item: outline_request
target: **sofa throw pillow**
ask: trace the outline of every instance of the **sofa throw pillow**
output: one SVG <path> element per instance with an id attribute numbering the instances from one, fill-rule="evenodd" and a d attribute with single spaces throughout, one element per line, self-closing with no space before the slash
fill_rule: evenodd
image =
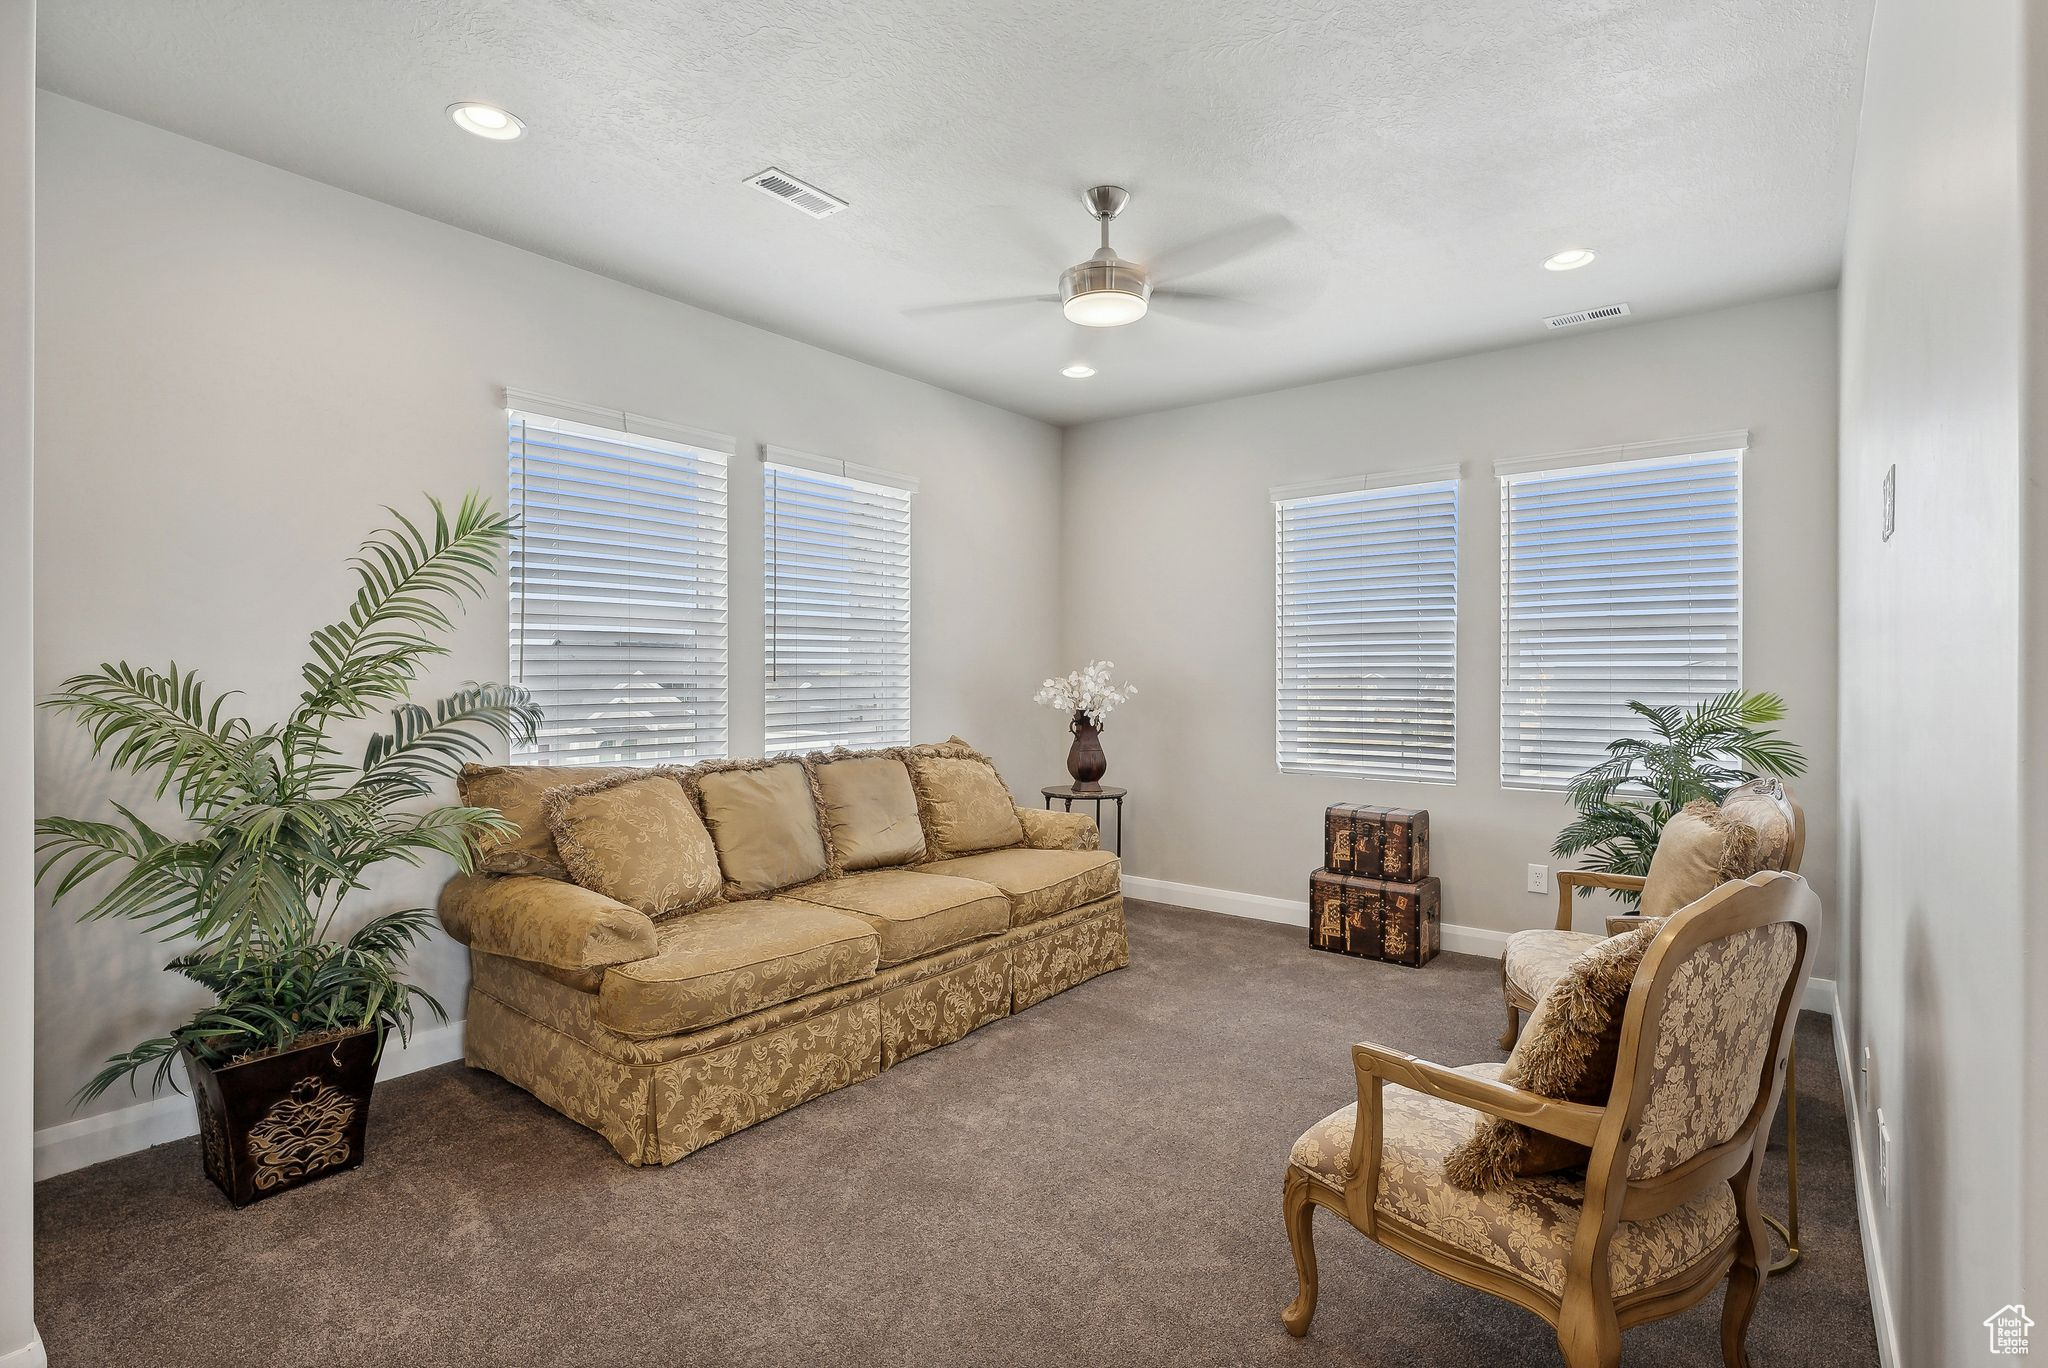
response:
<path id="1" fill-rule="evenodd" d="M 1642 916 L 1664 917 L 1684 908 L 1727 881 L 1746 878 L 1760 869 L 1760 844 L 1756 829 L 1727 815 L 1711 800 L 1694 800 L 1666 823 L 1651 861 L 1639 906 Z"/>
<path id="2" fill-rule="evenodd" d="M 1723 797 L 1719 807 L 1724 815 L 1751 827 L 1758 833 L 1759 845 L 1757 870 L 1786 870 L 1796 821 L 1790 800 L 1779 781 L 1772 778 L 1759 778 L 1737 787 Z"/>
<path id="3" fill-rule="evenodd" d="M 579 885 L 657 918 L 698 907 L 716 898 L 722 883 L 717 850 L 678 776 L 670 770 L 632 773 L 548 790 L 542 802 L 548 826 L 570 876 Z"/>
<path id="4" fill-rule="evenodd" d="M 519 828 L 515 833 L 482 836 L 476 843 L 477 872 L 539 876 L 565 880 L 570 878 L 541 808 L 545 793 L 555 787 L 587 783 L 620 775 L 644 775 L 652 772 L 645 768 L 520 765 L 485 765 L 466 764 L 457 779 L 459 800 L 466 806 L 495 809 Z"/>
<path id="5" fill-rule="evenodd" d="M 1550 1098 L 1590 1104 L 1604 1103 L 1611 1091 L 1626 1003 L 1638 967 L 1661 927 L 1661 922 L 1601 941 L 1579 956 L 1537 1005 L 1501 1072 L 1501 1081 Z M 1481 1192 L 1507 1185 L 1517 1179 L 1583 1166 L 1589 1157 L 1588 1148 L 1497 1117 L 1481 1116 L 1471 1136 L 1444 1157 L 1445 1180 L 1461 1190 Z"/>
<path id="6" fill-rule="evenodd" d="M 820 807 L 809 768 L 798 759 L 769 762 L 714 762 L 685 772 L 716 846 L 725 881 L 724 894 L 729 899 L 757 898 L 791 886 L 816 880 L 831 872 Z"/>
<path id="7" fill-rule="evenodd" d="M 916 794 L 905 762 L 898 755 L 833 752 L 812 760 L 834 858 L 841 869 L 855 871 L 912 863 L 923 855 L 925 842 Z"/>
<path id="8" fill-rule="evenodd" d="M 940 858 L 1020 845 L 1025 837 L 1011 794 L 990 760 L 956 737 L 944 744 L 911 747 L 903 753 L 918 797 L 928 858 Z"/>

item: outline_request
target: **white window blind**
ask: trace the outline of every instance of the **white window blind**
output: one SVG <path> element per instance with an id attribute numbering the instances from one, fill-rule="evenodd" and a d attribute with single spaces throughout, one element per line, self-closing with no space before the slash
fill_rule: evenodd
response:
<path id="1" fill-rule="evenodd" d="M 838 746 L 859 747 L 905 743 L 910 735 L 910 514 L 914 480 L 768 447 L 764 454 L 765 746 L 770 754 Z"/>
<path id="2" fill-rule="evenodd" d="M 1298 494 L 1275 490 L 1277 541 L 1277 754 L 1280 770 L 1436 782 L 1455 781 L 1457 481 L 1454 474 L 1425 482 Z"/>
<path id="3" fill-rule="evenodd" d="M 1502 782 L 1513 787 L 1562 788 L 1573 775 L 1604 757 L 1609 740 L 1649 734 L 1626 701 L 1689 705 L 1739 686 L 1741 606 L 1740 464 L 1746 437 L 1726 447 L 1641 459 L 1584 463 L 1549 469 L 1502 468 L 1503 679 L 1502 684 Z"/>
<path id="4" fill-rule="evenodd" d="M 619 414 L 607 426 L 510 408 L 509 504 L 519 521 L 510 556 L 512 676 L 544 710 L 537 743 L 514 750 L 516 762 L 579 765 L 679 762 L 725 755 L 727 738 L 727 443 Z"/>

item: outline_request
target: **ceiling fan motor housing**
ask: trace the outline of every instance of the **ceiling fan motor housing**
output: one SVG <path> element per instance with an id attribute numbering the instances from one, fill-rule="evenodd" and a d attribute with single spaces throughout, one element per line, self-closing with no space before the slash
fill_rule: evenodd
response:
<path id="1" fill-rule="evenodd" d="M 1061 298 L 1064 312 L 1071 321 L 1088 326 L 1113 326 L 1142 318 L 1148 306 L 1151 283 L 1143 267 L 1117 256 L 1111 248 L 1103 247 L 1088 260 L 1069 268 L 1061 277 Z"/>

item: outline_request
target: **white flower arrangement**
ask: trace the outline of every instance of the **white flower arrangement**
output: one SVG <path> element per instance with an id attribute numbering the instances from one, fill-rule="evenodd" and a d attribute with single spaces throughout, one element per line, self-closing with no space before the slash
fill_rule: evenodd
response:
<path id="1" fill-rule="evenodd" d="M 1113 684 L 1110 679 L 1113 661 L 1090 661 L 1081 669 L 1063 677 L 1046 679 L 1035 696 L 1034 702 L 1072 714 L 1085 714 L 1090 722 L 1099 728 L 1109 713 L 1136 693 L 1134 684 Z"/>

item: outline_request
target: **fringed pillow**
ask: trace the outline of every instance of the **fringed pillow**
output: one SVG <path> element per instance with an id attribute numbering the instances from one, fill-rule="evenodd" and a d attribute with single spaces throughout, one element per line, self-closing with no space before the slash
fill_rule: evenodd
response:
<path id="1" fill-rule="evenodd" d="M 553 787 L 546 792 L 541 805 L 554 843 L 576 883 L 655 918 L 693 909 L 715 899 L 721 888 L 720 858 L 712 840 L 675 771 L 661 769 L 623 773 L 582 784 Z"/>
<path id="2" fill-rule="evenodd" d="M 954 856 L 1023 844 L 1024 832 L 1011 794 L 990 760 L 956 736 L 944 743 L 913 746 L 901 751 L 916 791 L 924 830 L 927 859 Z"/>
<path id="3" fill-rule="evenodd" d="M 1642 957 L 1662 927 L 1660 922 L 1600 942 L 1576 959 L 1533 1011 L 1500 1076 L 1502 1082 L 1554 1099 L 1589 1104 L 1605 1103 L 1611 1090 L 1626 1002 Z M 1482 1115 L 1472 1135 L 1444 1158 L 1444 1176 L 1452 1186 L 1477 1193 L 1506 1185 L 1517 1179 L 1584 1166 L 1590 1154 L 1586 1147 L 1497 1117 Z"/>
<path id="4" fill-rule="evenodd" d="M 1665 917 L 1695 902 L 1727 881 L 1746 878 L 1762 869 L 1765 851 L 1755 828 L 1723 811 L 1710 800 L 1697 800 L 1686 805 L 1664 825 L 1649 867 L 1638 910 L 1646 917 Z"/>

